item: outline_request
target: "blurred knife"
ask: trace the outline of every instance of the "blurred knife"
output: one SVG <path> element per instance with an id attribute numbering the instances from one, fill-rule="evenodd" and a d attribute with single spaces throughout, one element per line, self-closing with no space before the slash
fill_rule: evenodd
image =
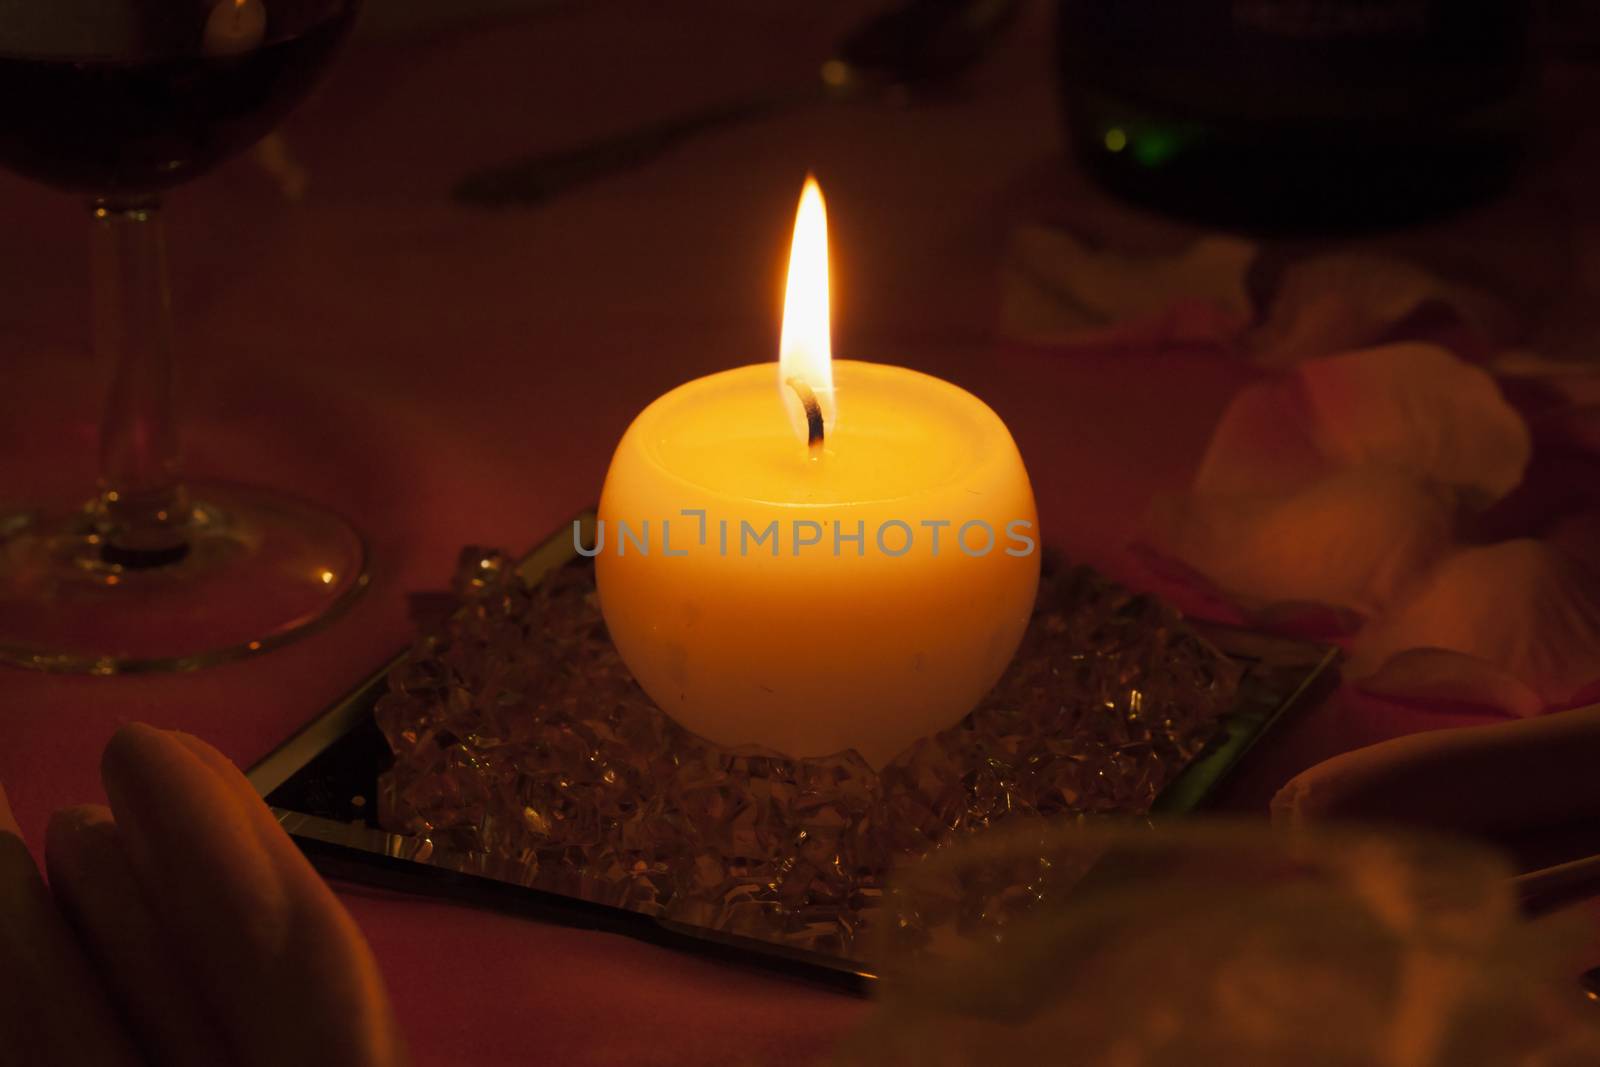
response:
<path id="1" fill-rule="evenodd" d="M 473 171 L 462 178 L 451 191 L 455 199 L 478 206 L 533 206 L 592 180 L 640 166 L 702 131 L 813 104 L 874 98 L 895 90 L 918 95 L 948 83 L 974 65 L 1013 19 L 1020 0 L 912 0 L 908 4 L 871 17 L 841 38 L 833 55 L 822 63 L 816 81 L 780 88 L 649 123 L 622 134 L 603 137 L 566 148 L 542 151 Z"/>

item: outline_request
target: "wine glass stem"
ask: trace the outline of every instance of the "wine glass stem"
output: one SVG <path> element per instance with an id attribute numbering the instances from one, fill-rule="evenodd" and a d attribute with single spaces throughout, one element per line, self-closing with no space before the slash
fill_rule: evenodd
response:
<path id="1" fill-rule="evenodd" d="M 175 561 L 185 550 L 191 508 L 180 477 L 180 450 L 174 413 L 170 298 L 160 202 L 154 197 L 131 199 L 95 198 L 90 203 L 92 242 L 93 337 L 100 363 L 115 368 L 101 429 L 99 497 L 92 507 L 106 558 L 129 566 L 154 565 Z"/>

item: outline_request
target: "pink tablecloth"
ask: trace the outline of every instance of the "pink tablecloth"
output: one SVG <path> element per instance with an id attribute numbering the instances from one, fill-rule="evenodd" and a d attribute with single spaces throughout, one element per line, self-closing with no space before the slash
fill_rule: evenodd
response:
<path id="1" fill-rule="evenodd" d="M 610 450 L 632 414 L 667 387 L 712 370 L 775 357 L 782 265 L 799 182 L 814 169 L 829 195 L 834 247 L 837 352 L 856 358 L 908 364 L 958 381 L 984 396 L 1012 426 L 1034 478 L 1046 538 L 1076 557 L 1125 574 L 1127 536 L 1151 491 L 1182 486 L 1226 398 L 1251 372 L 1222 359 L 1183 352 L 1067 356 L 1007 349 L 994 339 L 997 265 L 1009 221 L 1044 180 L 1061 196 L 1097 198 L 1060 160 L 1042 4 L 954 99 L 917 108 L 878 104 L 805 110 L 702 137 L 643 169 L 590 186 L 538 211 L 487 214 L 453 205 L 444 194 L 463 169 L 540 145 L 570 141 L 785 80 L 803 80 L 862 5 L 838 2 L 773 5 L 618 2 L 543 7 L 509 19 L 360 37 L 324 87 L 284 128 L 290 152 L 311 175 L 307 197 L 292 204 L 249 158 L 172 197 L 169 218 L 190 471 L 286 488 L 346 512 L 371 538 L 373 586 L 356 608 L 325 632 L 259 659 L 188 675 L 91 679 L 0 672 L 0 778 L 36 848 L 53 807 L 99 796 L 97 753 L 117 724 L 135 719 L 196 732 L 247 766 L 408 640 L 404 594 L 442 586 L 463 543 L 526 548 L 596 498 Z M 857 1002 L 605 936 L 350 889 L 343 896 L 376 948 L 420 1064 L 786 1062 L 810 1060 L 866 1010 Z M 106 372 L 89 357 L 82 210 L 70 200 L 0 176 L 0 496 L 71 500 L 94 478 L 93 434 Z M 1340 696 L 1281 730 L 1229 792 L 1234 805 L 1256 811 L 1283 779 L 1320 758 L 1376 739 L 1460 721 Z"/>

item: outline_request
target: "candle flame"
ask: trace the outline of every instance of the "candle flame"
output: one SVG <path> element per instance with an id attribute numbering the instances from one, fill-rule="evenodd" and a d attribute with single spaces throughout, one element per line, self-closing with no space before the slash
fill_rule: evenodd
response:
<path id="1" fill-rule="evenodd" d="M 825 429 L 831 432 L 835 418 L 830 331 L 829 286 L 826 210 L 820 187 L 814 177 L 808 175 L 798 206 L 789 261 L 780 346 L 778 385 L 798 438 L 807 442 L 809 433 L 806 413 L 790 382 L 793 378 L 811 389 L 821 409 Z"/>

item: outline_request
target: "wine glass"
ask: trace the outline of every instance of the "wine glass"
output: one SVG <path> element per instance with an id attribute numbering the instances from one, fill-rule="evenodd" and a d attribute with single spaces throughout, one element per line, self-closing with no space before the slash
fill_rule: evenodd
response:
<path id="1" fill-rule="evenodd" d="M 900 870 L 884 896 L 871 958 L 881 967 L 877 1012 L 837 1050 L 836 1067 L 889 1063 L 937 1064 L 1058 1063 L 1184 1067 L 1191 1064 L 1434 1067 L 1462 1064 L 1600 1063 L 1600 1017 L 1571 981 L 1588 936 L 1577 914 L 1529 923 L 1519 915 L 1505 859 L 1481 844 L 1377 828 L 1327 827 L 1284 832 L 1262 822 L 1195 819 L 1163 823 L 1018 819 L 958 842 Z"/>
<path id="2" fill-rule="evenodd" d="M 92 237 L 93 335 L 97 353 L 115 370 L 101 428 L 99 490 L 78 512 L 60 517 L 26 509 L 0 513 L 0 660 L 42 669 L 94 673 L 188 669 L 265 650 L 305 632 L 346 605 L 366 584 L 363 541 L 343 519 L 290 496 L 258 488 L 184 483 L 172 393 L 171 322 L 161 214 L 161 194 L 259 140 L 304 96 L 351 29 L 360 0 L 52 0 L 48 3 L 8 5 L 0 34 L 0 96 L 13 104 L 0 109 L 0 166 L 87 199 Z"/>

